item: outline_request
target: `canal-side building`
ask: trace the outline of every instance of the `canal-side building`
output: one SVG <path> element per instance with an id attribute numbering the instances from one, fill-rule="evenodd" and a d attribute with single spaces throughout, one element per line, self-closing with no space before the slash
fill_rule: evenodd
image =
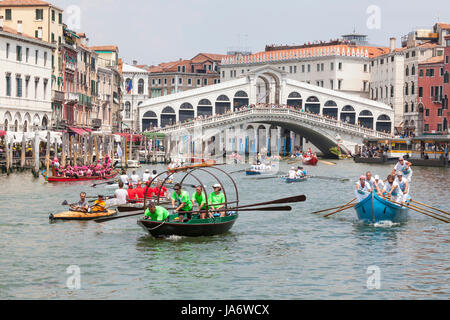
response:
<path id="1" fill-rule="evenodd" d="M 181 92 L 214 84 L 220 83 L 220 76 L 219 72 L 221 60 L 227 56 L 220 54 L 200 53 L 191 59 L 185 60 L 181 59 L 176 61 L 166 63 L 162 63 L 156 66 L 151 66 L 147 68 L 149 75 L 149 92 L 150 98 L 153 98 Z"/>
<path id="2" fill-rule="evenodd" d="M 438 56 L 429 59 L 419 64 L 419 78 L 418 82 L 419 86 L 418 99 L 418 106 L 420 110 L 423 110 L 423 134 L 441 134 L 447 131 L 448 125 L 445 111 L 443 108 L 443 87 L 444 65 L 444 56 Z"/>
<path id="3" fill-rule="evenodd" d="M 139 131 L 140 126 L 139 122 L 137 109 L 142 103 L 150 98 L 149 91 L 149 72 L 145 69 L 137 66 L 137 61 L 133 61 L 132 65 L 124 63 L 122 68 L 124 93 L 123 98 L 123 103 L 124 107 L 122 113 L 122 122 L 124 131 L 133 132 Z"/>
<path id="4" fill-rule="evenodd" d="M 222 82 L 236 79 L 264 65 L 272 66 L 286 72 L 287 78 L 303 82 L 320 87 L 352 94 L 365 98 L 369 97 L 370 68 L 369 70 L 370 59 L 389 52 L 389 48 L 378 46 L 368 45 L 365 35 L 351 34 L 337 40 L 297 46 L 266 46 L 265 51 L 252 54 L 237 54 L 224 57 L 221 62 L 220 74 Z M 261 80 L 258 84 L 258 101 L 263 102 L 267 94 L 266 89 L 267 84 Z"/>
<path id="5" fill-rule="evenodd" d="M 396 48 L 396 38 L 390 38 L 390 49 L 388 53 L 379 56 L 375 58 L 371 59 L 370 70 L 371 75 L 370 82 L 370 98 L 390 105 L 396 112 L 395 134 L 420 135 L 424 127 L 423 118 L 423 114 L 417 105 L 418 91 L 418 72 L 419 64 L 432 58 L 438 56 L 443 55 L 443 37 L 449 30 L 445 24 L 437 23 L 432 28 L 415 30 L 402 37 L 401 42 L 401 48 Z"/>
<path id="6" fill-rule="evenodd" d="M 46 1 L 38 0 L 4 0 L 0 2 L 0 16 L 4 16 L 4 25 L 14 30 L 18 30 L 39 40 L 46 42 L 55 46 L 53 52 L 49 54 L 48 59 L 52 68 L 52 75 L 49 84 L 52 90 L 51 97 L 52 101 L 53 115 L 61 114 L 65 97 L 63 89 L 64 85 L 63 79 L 62 60 L 60 46 L 63 42 L 63 17 L 62 19 L 63 10 Z M 52 124 L 56 125 L 56 119 L 51 119 Z"/>
<path id="7" fill-rule="evenodd" d="M 2 17 L 0 17 L 0 128 L 5 131 L 27 132 L 36 129 L 45 129 L 49 126 L 52 113 L 51 79 L 52 73 L 51 55 L 56 46 L 26 34 L 21 29 L 17 30 L 4 26 Z"/>

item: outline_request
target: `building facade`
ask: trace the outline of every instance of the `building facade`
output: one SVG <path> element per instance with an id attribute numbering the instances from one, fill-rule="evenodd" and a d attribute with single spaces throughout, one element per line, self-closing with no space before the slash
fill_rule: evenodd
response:
<path id="1" fill-rule="evenodd" d="M 357 42 L 346 40 L 331 41 L 327 43 L 307 44 L 300 46 L 266 47 L 266 51 L 248 55 L 237 54 L 223 58 L 221 64 L 221 82 L 235 79 L 264 65 L 273 66 L 287 73 L 288 78 L 321 87 L 353 94 L 366 98 L 369 96 L 369 86 L 370 74 L 369 67 L 370 59 L 387 52 L 388 48 L 372 46 L 365 43 L 365 35 L 360 35 Z M 264 102 L 268 94 L 266 89 L 268 85 L 267 81 L 262 80 L 258 82 L 259 101 Z"/>
<path id="2" fill-rule="evenodd" d="M 55 45 L 55 49 L 48 58 L 51 62 L 52 70 L 52 75 L 50 84 L 52 92 L 52 100 L 53 116 L 61 112 L 64 100 L 62 63 L 61 52 L 59 48 L 63 41 L 63 21 L 62 16 L 63 10 L 47 2 L 40 0 L 4 0 L 0 2 L 0 16 L 4 16 L 4 24 L 5 26 L 31 36 L 42 41 Z M 56 121 L 52 119 L 53 124 Z"/>
<path id="3" fill-rule="evenodd" d="M 220 64 L 222 59 L 225 55 L 204 53 L 200 53 L 190 60 L 182 60 L 166 63 L 162 63 L 157 66 L 151 66 L 147 68 L 149 75 L 149 90 L 150 98 L 154 98 L 210 85 L 220 83 L 220 78 L 219 69 L 221 68 Z"/>
<path id="4" fill-rule="evenodd" d="M 396 48 L 396 38 L 390 38 L 390 48 L 389 52 L 372 59 L 370 66 L 370 98 L 387 104 L 392 107 L 396 115 L 395 134 L 421 135 L 424 126 L 423 114 L 418 107 L 417 101 L 418 97 L 419 64 L 432 58 L 443 54 L 443 47 L 442 36 L 448 32 L 444 24 L 437 23 L 432 29 L 418 29 L 401 38 L 401 48 Z"/>
<path id="5" fill-rule="evenodd" d="M 149 72 L 143 68 L 138 67 L 135 60 L 132 65 L 123 63 L 122 71 L 124 82 L 123 81 L 124 93 L 123 100 L 124 108 L 122 113 L 123 131 L 134 132 L 139 131 L 140 127 L 138 116 L 138 107 L 145 101 L 150 98 L 149 91 Z"/>
<path id="6" fill-rule="evenodd" d="M 35 129 L 44 129 L 48 128 L 52 114 L 51 78 L 52 74 L 51 56 L 55 46 L 3 25 L 3 21 L 0 16 L 0 127 L 6 131 L 26 132 Z"/>

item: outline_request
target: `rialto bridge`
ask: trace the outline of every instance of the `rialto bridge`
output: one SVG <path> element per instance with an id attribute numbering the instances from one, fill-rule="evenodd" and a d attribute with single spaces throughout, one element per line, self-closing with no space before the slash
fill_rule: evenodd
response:
<path id="1" fill-rule="evenodd" d="M 288 153 L 308 140 L 325 154 L 329 154 L 329 149 L 338 145 L 345 151 L 354 152 L 356 144 L 361 144 L 365 138 L 390 139 L 394 121 L 394 111 L 387 105 L 350 94 L 324 88 L 286 78 L 286 72 L 270 66 L 264 66 L 235 80 L 147 100 L 139 108 L 139 117 L 142 131 L 151 131 L 165 133 L 172 154 L 219 155 L 221 150 L 254 153 L 266 150 L 274 154 Z"/>

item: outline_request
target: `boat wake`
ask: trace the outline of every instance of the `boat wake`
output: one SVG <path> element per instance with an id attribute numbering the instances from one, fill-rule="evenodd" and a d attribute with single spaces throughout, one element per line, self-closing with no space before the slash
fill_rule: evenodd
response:
<path id="1" fill-rule="evenodd" d="M 374 227 L 382 227 L 386 228 L 387 226 L 387 228 L 397 226 L 401 224 L 399 223 L 395 223 L 391 221 L 387 220 L 385 221 L 380 221 L 374 224 Z"/>

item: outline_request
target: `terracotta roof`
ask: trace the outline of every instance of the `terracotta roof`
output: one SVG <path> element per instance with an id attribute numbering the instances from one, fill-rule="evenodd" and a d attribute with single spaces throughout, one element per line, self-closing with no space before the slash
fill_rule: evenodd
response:
<path id="1" fill-rule="evenodd" d="M 44 1 L 38 0 L 2 0 L 4 1 L 0 1 L 0 6 L 6 6 L 10 7 L 17 6 L 53 6 L 49 3 Z"/>
<path id="2" fill-rule="evenodd" d="M 147 70 L 152 73 L 167 72 L 177 72 L 178 70 L 178 66 L 181 65 L 189 65 L 191 62 L 191 60 L 178 60 L 173 62 L 161 63 L 156 66 L 149 66 Z"/>
<path id="3" fill-rule="evenodd" d="M 13 34 L 19 36 L 26 38 L 43 43 L 43 44 L 50 45 L 46 42 L 42 41 L 42 40 L 27 34 L 21 33 L 23 34 L 19 34 L 15 29 L 5 26 L 4 26 L 2 31 L 0 28 L 0 31 Z"/>
<path id="4" fill-rule="evenodd" d="M 446 23 L 437 23 L 438 26 L 442 29 L 450 29 L 450 24 Z"/>
<path id="5" fill-rule="evenodd" d="M 117 52 L 118 51 L 118 47 L 113 45 L 109 45 L 105 46 L 96 46 L 90 47 L 91 50 L 98 51 L 113 51 Z"/>
<path id="6" fill-rule="evenodd" d="M 424 48 L 430 48 L 438 46 L 438 44 L 436 43 L 429 42 L 425 42 L 423 43 L 418 45 L 417 47 Z"/>
<path id="7" fill-rule="evenodd" d="M 202 62 L 208 59 L 220 62 L 222 58 L 224 58 L 228 56 L 229 55 L 221 54 L 202 53 L 199 53 L 194 57 L 190 60 L 194 63 L 198 62 Z M 202 60 L 202 56 L 204 57 Z"/>
<path id="8" fill-rule="evenodd" d="M 444 62 L 444 56 L 436 56 L 434 57 L 433 57 L 420 63 L 419 64 L 419 65 L 424 64 L 442 63 Z"/>

